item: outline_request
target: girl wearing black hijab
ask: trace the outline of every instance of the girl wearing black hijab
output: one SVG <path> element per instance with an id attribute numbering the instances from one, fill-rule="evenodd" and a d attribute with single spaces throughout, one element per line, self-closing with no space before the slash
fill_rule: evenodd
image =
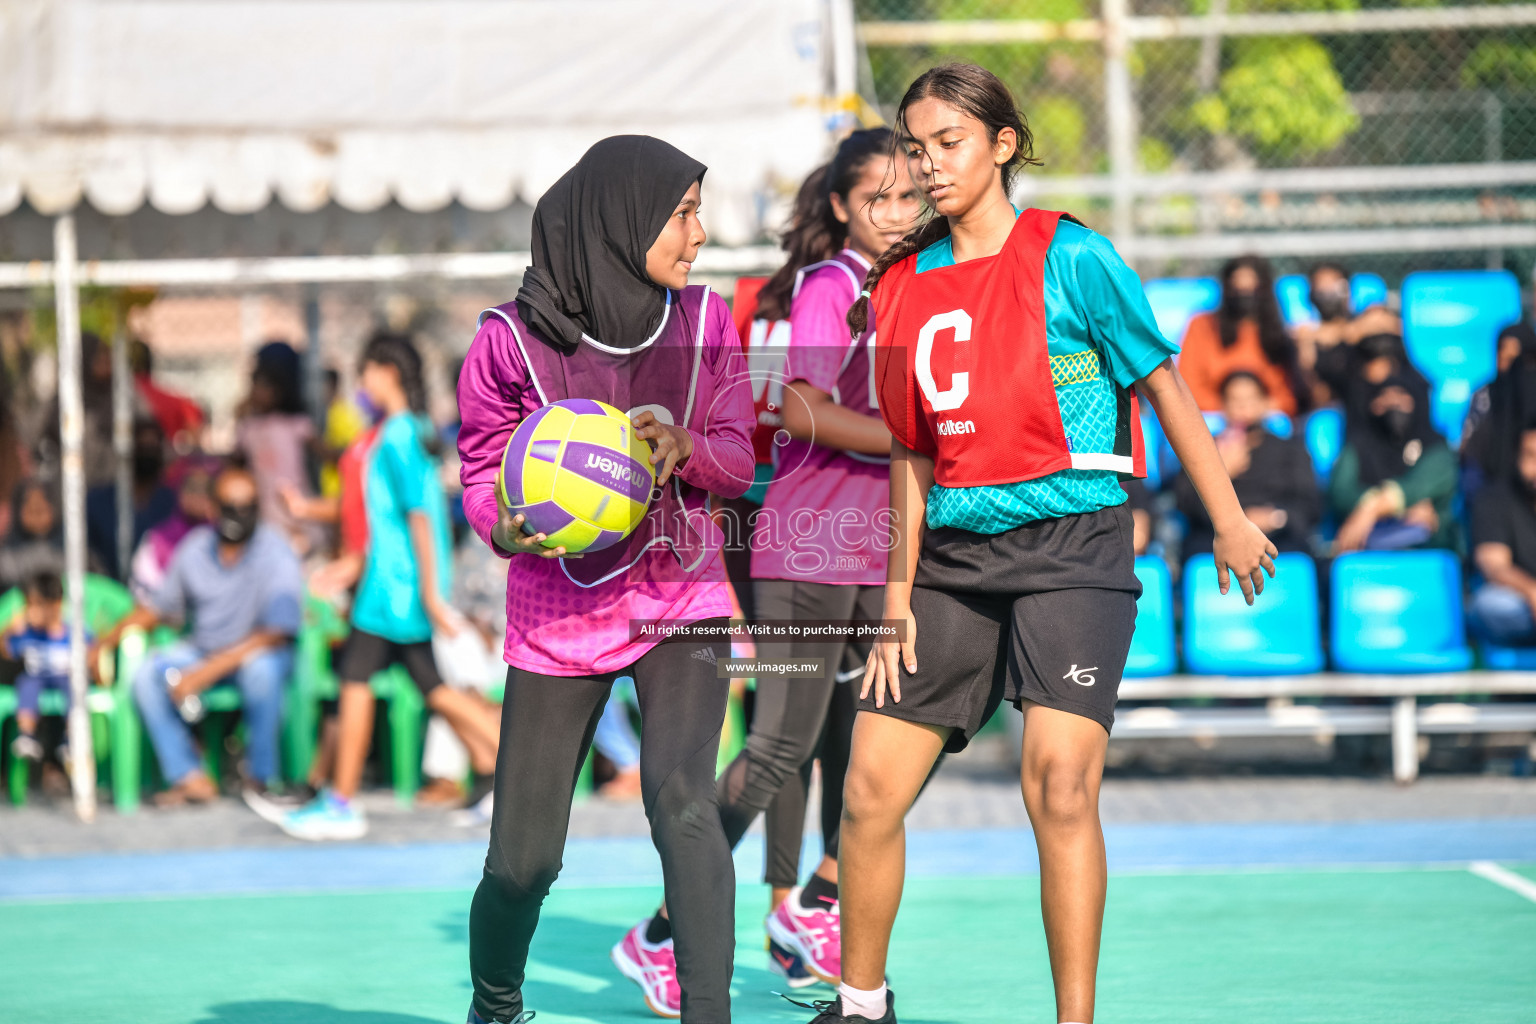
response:
<path id="1" fill-rule="evenodd" d="M 599 141 L 538 203 L 533 222 L 533 261 L 515 301 L 485 311 L 459 380 L 461 474 L 466 518 L 482 539 L 509 562 L 505 659 L 508 663 L 489 854 L 470 916 L 470 960 L 474 991 L 469 1021 L 529 1021 L 522 994 L 527 955 L 542 903 L 560 868 L 574 786 L 615 678 L 632 675 L 644 724 L 640 767 L 644 805 L 661 862 L 671 916 L 640 923 L 612 949 L 615 965 L 639 985 L 652 1011 L 692 1022 L 728 1022 L 734 927 L 734 872 L 715 797 L 715 765 L 729 682 L 716 676 L 716 660 L 730 655 L 725 628 L 731 609 L 717 531 L 707 513 L 708 494 L 739 497 L 753 481 L 753 399 L 739 341 L 726 304 L 706 287 L 687 285 L 692 262 L 706 237 L 697 216 L 703 165 L 656 138 L 625 136 Z M 575 558 L 531 535 L 504 502 L 497 474 L 512 431 L 523 419 L 556 400 L 597 399 L 629 414 L 638 435 L 652 442 L 656 484 L 646 519 L 625 540 Z M 687 642 L 662 643 L 639 628 L 644 619 L 691 627 Z"/>
<path id="2" fill-rule="evenodd" d="M 1462 453 L 1465 491 L 1469 498 L 1486 484 L 1517 482 L 1516 460 L 1522 432 L 1536 425 L 1536 331 L 1524 323 L 1514 323 L 1500 331 L 1497 346 L 1497 377 L 1474 394 L 1463 432 Z"/>
<path id="3" fill-rule="evenodd" d="M 1457 535 L 1451 508 L 1457 485 L 1456 456 L 1431 424 L 1429 384 L 1408 361 L 1401 339 L 1394 335 L 1378 335 L 1363 339 L 1356 348 L 1355 365 L 1344 392 L 1346 425 L 1345 444 L 1329 481 L 1329 500 L 1340 525 L 1334 544 L 1335 553 L 1366 549 L 1391 549 L 1413 547 L 1455 547 Z"/>

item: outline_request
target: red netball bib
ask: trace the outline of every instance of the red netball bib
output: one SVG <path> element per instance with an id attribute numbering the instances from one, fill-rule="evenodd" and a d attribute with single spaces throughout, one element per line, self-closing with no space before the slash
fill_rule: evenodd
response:
<path id="1" fill-rule="evenodd" d="M 1114 452 L 1074 452 L 1069 449 L 1052 380 L 1043 289 L 1044 261 L 1062 213 L 1030 209 L 1021 214 L 999 254 L 917 273 L 915 253 L 888 270 L 871 297 L 880 326 L 876 367 L 880 412 L 892 433 L 904 446 L 934 458 L 935 482 L 948 487 L 999 485 L 1033 479 L 1069 468 L 1114 470 L 1129 475 L 1144 475 L 1132 392 L 1121 390 Z"/>

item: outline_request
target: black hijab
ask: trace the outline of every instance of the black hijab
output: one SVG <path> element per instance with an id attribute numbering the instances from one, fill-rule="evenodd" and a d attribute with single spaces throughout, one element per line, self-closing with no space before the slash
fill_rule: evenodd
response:
<path id="1" fill-rule="evenodd" d="M 1431 446 L 1444 443 L 1436 432 L 1431 418 L 1429 386 L 1424 377 L 1409 362 L 1400 338 L 1394 335 L 1377 335 L 1362 340 L 1357 347 L 1357 360 L 1345 392 L 1346 441 L 1356 452 L 1359 463 L 1359 483 L 1368 488 L 1399 476 L 1414 465 Z M 1413 399 L 1413 412 L 1394 424 L 1391 417 L 1376 416 L 1370 407 L 1383 392 L 1392 387 L 1401 388 Z M 1374 384 L 1363 375 L 1365 365 L 1377 358 L 1389 358 L 1393 365 L 1387 377 Z"/>
<path id="2" fill-rule="evenodd" d="M 1499 343 L 1510 337 L 1517 339 L 1522 347 L 1515 361 L 1489 384 L 1487 394 L 1488 403 L 1486 412 L 1468 442 L 1469 456 L 1481 462 L 1486 478 L 1491 481 L 1517 481 L 1517 462 L 1521 433 L 1536 426 L 1536 331 L 1521 322 L 1504 328 L 1499 334 Z"/>
<path id="3" fill-rule="evenodd" d="M 526 271 L 517 298 L 519 316 L 543 338 L 564 352 L 574 351 L 584 333 L 607 346 L 629 349 L 644 342 L 656 329 L 665 309 L 666 293 L 645 274 L 646 255 L 691 185 L 702 180 L 706 167 L 669 144 L 650 136 L 613 136 L 598 142 L 538 200 L 532 223 L 532 266 Z"/>

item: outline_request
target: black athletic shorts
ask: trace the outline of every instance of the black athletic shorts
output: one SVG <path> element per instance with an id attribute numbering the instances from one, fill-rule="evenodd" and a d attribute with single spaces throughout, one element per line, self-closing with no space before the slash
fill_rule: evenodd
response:
<path id="1" fill-rule="evenodd" d="M 431 641 L 400 643 L 354 628 L 344 645 L 337 674 L 342 682 L 368 681 L 377 673 L 395 664 L 402 664 L 424 697 L 443 682 L 436 665 Z"/>
<path id="2" fill-rule="evenodd" d="M 1141 586 L 1134 572 L 1131 516 L 1126 504 L 1087 513 L 1033 522 L 993 536 L 945 527 L 925 531 L 910 603 L 917 628 L 915 674 L 900 666 L 901 702 L 886 695 L 884 708 L 875 708 L 873 688 L 858 708 L 915 722 L 953 727 L 945 751 L 961 751 L 1005 699 L 1018 706 L 1027 701 L 1090 718 L 1111 729 L 1118 687 L 1129 650 Z"/>

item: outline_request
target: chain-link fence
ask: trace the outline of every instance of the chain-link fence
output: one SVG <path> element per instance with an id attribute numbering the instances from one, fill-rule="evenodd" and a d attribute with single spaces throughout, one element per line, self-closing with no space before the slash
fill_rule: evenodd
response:
<path id="1" fill-rule="evenodd" d="M 997 72 L 1018 94 L 1045 166 L 1030 176 L 1029 191 L 1109 232 L 1149 272 L 1193 269 L 1250 246 L 1292 264 L 1341 255 L 1394 276 L 1418 266 L 1509 266 L 1525 277 L 1536 254 L 1536 4 L 1479 6 L 1423 3 L 1391 8 L 1352 0 L 1131 0 L 945 0 L 857 0 L 867 60 L 863 88 L 888 117 L 908 83 L 925 68 L 951 58 L 977 62 Z M 1126 75 L 1117 86 L 1115 62 L 1122 52 Z"/>

